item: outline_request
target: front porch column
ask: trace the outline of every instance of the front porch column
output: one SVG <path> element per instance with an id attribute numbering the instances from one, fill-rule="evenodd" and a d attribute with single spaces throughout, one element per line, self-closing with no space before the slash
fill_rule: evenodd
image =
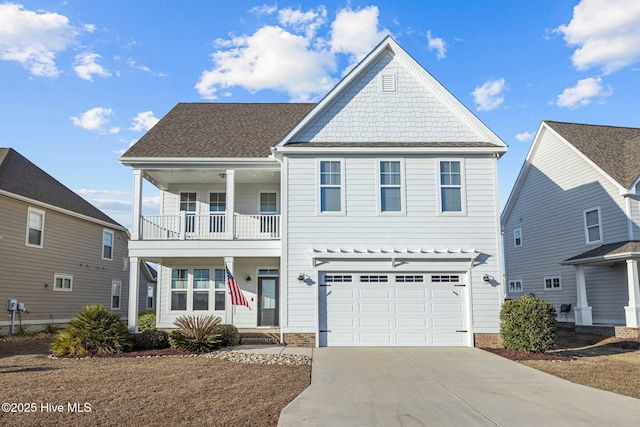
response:
<path id="1" fill-rule="evenodd" d="M 141 231 L 140 227 L 141 221 L 142 190 L 143 179 L 142 176 L 142 171 L 138 169 L 134 169 L 133 172 L 134 180 L 134 184 L 132 214 L 132 229 L 131 240 L 139 240 L 141 237 Z"/>
<path id="2" fill-rule="evenodd" d="M 225 316 L 224 323 L 229 324 L 233 324 L 233 306 L 231 303 L 231 297 L 228 286 L 228 281 L 226 277 L 226 270 L 225 273 L 225 287 L 227 291 L 225 301 Z M 226 267 L 235 279 L 234 270 L 234 257 L 224 257 L 224 263 Z"/>
<path id="3" fill-rule="evenodd" d="M 233 240 L 234 238 L 234 230 L 235 226 L 234 222 L 235 202 L 235 170 L 226 170 L 226 239 Z"/>
<path id="4" fill-rule="evenodd" d="M 592 316 L 592 308 L 588 306 L 584 268 L 583 266 L 575 266 L 576 270 L 577 305 L 575 309 L 575 325 L 593 325 Z"/>
<path id="5" fill-rule="evenodd" d="M 640 327 L 640 284 L 638 268 L 638 260 L 627 260 L 628 291 L 629 295 L 629 301 L 628 306 L 625 307 L 626 327 L 636 328 Z"/>
<path id="6" fill-rule="evenodd" d="M 138 303 L 139 287 L 139 274 L 140 272 L 139 257 L 130 257 L 129 266 L 130 270 L 129 287 L 128 325 L 129 331 L 133 333 L 137 332 Z"/>

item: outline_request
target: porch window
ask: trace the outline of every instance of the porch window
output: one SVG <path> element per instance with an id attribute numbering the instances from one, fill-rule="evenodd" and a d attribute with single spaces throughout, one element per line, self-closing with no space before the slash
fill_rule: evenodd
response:
<path id="1" fill-rule="evenodd" d="M 188 273 L 188 269 L 172 269 L 171 288 L 171 311 L 178 311 L 180 310 L 185 311 L 187 307 Z"/>
<path id="2" fill-rule="evenodd" d="M 226 277 L 224 269 L 215 269 L 214 276 L 214 310 L 219 311 L 225 311 L 226 287 Z"/>
<path id="3" fill-rule="evenodd" d="M 380 212 L 402 212 L 402 194 L 401 167 L 400 161 L 380 161 Z"/>
<path id="4" fill-rule="evenodd" d="M 28 219 L 27 230 L 26 245 L 28 246 L 43 247 L 43 236 L 44 220 L 45 212 L 40 210 L 35 209 L 30 207 L 28 210 Z"/>
<path id="5" fill-rule="evenodd" d="M 260 233 L 275 233 L 277 230 L 278 219 L 274 216 L 277 212 L 277 193 L 260 193 L 260 215 L 270 215 L 260 217 Z"/>
<path id="6" fill-rule="evenodd" d="M 109 260 L 113 260 L 113 248 L 114 232 L 107 230 L 103 230 L 103 242 L 102 259 Z"/>
<path id="7" fill-rule="evenodd" d="M 225 231 L 225 217 L 224 212 L 226 212 L 226 193 L 216 192 L 218 193 L 210 193 L 209 202 L 209 209 L 210 217 L 209 232 L 214 233 L 221 233 Z"/>
<path id="8" fill-rule="evenodd" d="M 320 212 L 342 212 L 342 196 L 341 161 L 320 161 Z"/>
<path id="9" fill-rule="evenodd" d="M 544 282 L 544 290 L 547 291 L 557 291 L 562 290 L 561 276 L 559 275 L 556 275 L 552 276 L 546 276 L 543 278 Z"/>
<path id="10" fill-rule="evenodd" d="M 118 280 L 114 280 L 112 281 L 111 304 L 111 308 L 112 310 L 116 310 L 120 309 L 121 291 L 122 286 L 122 282 Z"/>
<path id="11" fill-rule="evenodd" d="M 210 273 L 210 269 L 193 269 L 193 297 L 192 304 L 193 310 L 208 310 L 209 308 Z"/>
<path id="12" fill-rule="evenodd" d="M 180 194 L 180 212 L 184 211 L 187 215 L 185 227 L 186 232 L 195 232 L 195 217 L 197 209 L 196 199 L 198 195 L 194 192 L 185 192 Z"/>
<path id="13" fill-rule="evenodd" d="M 440 192 L 441 212 L 462 212 L 462 183 L 461 166 L 460 161 L 440 161 Z"/>
<path id="14" fill-rule="evenodd" d="M 593 243 L 597 243 L 602 242 L 601 222 L 600 207 L 598 206 L 594 208 L 585 209 L 583 212 L 584 216 L 585 236 L 587 244 Z"/>

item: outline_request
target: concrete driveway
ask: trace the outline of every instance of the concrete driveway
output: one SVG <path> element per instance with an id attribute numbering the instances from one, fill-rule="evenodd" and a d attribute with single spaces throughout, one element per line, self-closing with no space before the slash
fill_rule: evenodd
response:
<path id="1" fill-rule="evenodd" d="M 279 426 L 471 426 L 638 426 L 640 421 L 640 400 L 574 384 L 478 349 L 476 348 L 314 348 L 311 385 L 282 411 Z"/>

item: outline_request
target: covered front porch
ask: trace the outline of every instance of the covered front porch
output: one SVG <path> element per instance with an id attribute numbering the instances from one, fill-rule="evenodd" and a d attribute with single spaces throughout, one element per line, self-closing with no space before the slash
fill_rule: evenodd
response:
<path id="1" fill-rule="evenodd" d="M 576 283 L 577 303 L 575 309 L 575 322 L 577 331 L 582 327 L 586 333 L 587 329 L 602 328 L 613 328 L 614 334 L 623 336 L 628 333 L 637 335 L 640 324 L 640 278 L 638 262 L 640 258 L 640 241 L 624 241 L 616 243 L 603 245 L 599 247 L 575 256 L 564 261 L 560 264 L 574 266 L 576 275 Z M 625 321 L 625 325 L 612 325 L 594 324 L 593 315 L 593 309 L 587 297 L 587 279 L 585 275 L 585 267 L 590 266 L 596 267 L 611 268 L 623 264 L 626 269 L 626 283 L 628 295 L 628 304 L 623 307 Z M 616 326 L 622 326 L 633 330 L 616 332 Z"/>

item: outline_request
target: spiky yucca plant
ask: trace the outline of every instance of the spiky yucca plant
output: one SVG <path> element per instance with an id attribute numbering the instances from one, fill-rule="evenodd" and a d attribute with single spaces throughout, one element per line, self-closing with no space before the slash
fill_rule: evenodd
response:
<path id="1" fill-rule="evenodd" d="M 216 330 L 216 326 L 222 322 L 220 316 L 204 315 L 202 316 L 182 316 L 176 319 L 174 323 L 179 329 L 172 332 L 170 336 L 170 342 L 172 346 L 178 349 L 199 353 L 205 353 L 214 350 L 220 346 L 221 336 Z"/>
<path id="2" fill-rule="evenodd" d="M 70 320 L 67 327 L 58 333 L 51 346 L 52 352 L 57 355 L 66 355 L 79 356 L 110 353 L 118 353 L 130 350 L 132 346 L 132 336 L 129 332 L 126 325 L 121 321 L 120 316 L 107 310 L 103 305 L 91 305 L 82 308 L 76 317 Z"/>

